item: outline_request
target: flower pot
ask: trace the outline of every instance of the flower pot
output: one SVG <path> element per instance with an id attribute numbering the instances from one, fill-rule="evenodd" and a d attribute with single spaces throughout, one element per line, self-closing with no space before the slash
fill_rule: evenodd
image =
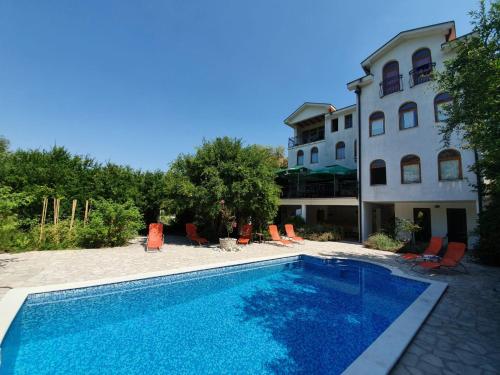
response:
<path id="1" fill-rule="evenodd" d="M 225 251 L 235 251 L 239 250 L 239 248 L 236 243 L 237 240 L 233 238 L 219 238 L 220 248 Z"/>

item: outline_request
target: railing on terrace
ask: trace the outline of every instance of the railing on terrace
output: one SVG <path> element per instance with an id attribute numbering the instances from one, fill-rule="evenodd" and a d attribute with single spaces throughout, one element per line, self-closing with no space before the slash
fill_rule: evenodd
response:
<path id="1" fill-rule="evenodd" d="M 348 197 L 357 197 L 357 185 L 356 181 L 343 181 L 335 188 L 334 183 L 312 183 L 297 187 L 297 185 L 282 186 L 281 198 L 325 198 Z"/>
<path id="2" fill-rule="evenodd" d="M 323 140 L 325 139 L 324 134 L 319 134 L 321 135 L 316 135 L 307 137 L 305 138 L 300 136 L 296 137 L 290 137 L 288 141 L 288 148 L 291 148 L 297 146 L 314 142 Z"/>
<path id="3" fill-rule="evenodd" d="M 432 80 L 432 72 L 435 67 L 436 63 L 432 62 L 433 63 L 428 63 L 420 66 L 409 71 L 409 81 L 410 87 L 414 87 L 414 86 Z"/>
<path id="4" fill-rule="evenodd" d="M 380 81 L 379 97 L 383 97 L 392 93 L 396 92 L 403 91 L 403 75 L 398 75 L 400 76 L 393 77 L 386 79 L 384 79 L 381 83 Z"/>

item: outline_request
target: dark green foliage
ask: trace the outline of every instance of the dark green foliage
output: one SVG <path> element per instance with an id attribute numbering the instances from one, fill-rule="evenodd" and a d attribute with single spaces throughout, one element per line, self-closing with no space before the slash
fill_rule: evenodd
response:
<path id="1" fill-rule="evenodd" d="M 121 203 L 117 203 L 105 200 L 97 200 L 93 205 L 89 221 L 86 226 L 78 225 L 78 242 L 81 247 L 88 247 L 92 248 L 121 246 L 127 243 L 128 240 L 136 236 L 139 230 L 143 228 L 142 216 L 138 209 L 131 202 Z"/>
<path id="2" fill-rule="evenodd" d="M 167 213 L 194 219 L 199 226 L 201 233 L 213 239 L 224 233 L 224 229 L 220 213 L 220 202 L 224 199 L 226 207 L 236 216 L 239 225 L 251 220 L 256 230 L 262 228 L 275 217 L 279 203 L 279 189 L 274 180 L 276 171 L 279 166 L 279 161 L 273 149 L 256 145 L 244 146 L 240 140 L 225 137 L 218 138 L 211 142 L 205 141 L 194 155 L 180 155 L 172 165 L 166 176 L 167 201 L 165 205 Z"/>
<path id="3" fill-rule="evenodd" d="M 301 217 L 303 216 L 299 216 L 295 215 L 297 216 L 291 216 L 287 218 L 286 217 L 285 224 L 293 224 L 295 229 L 302 228 L 305 226 L 305 220 Z"/>
<path id="4" fill-rule="evenodd" d="M 374 233 L 368 237 L 368 239 L 364 242 L 364 246 L 374 249 L 388 251 L 393 252 L 397 252 L 404 246 L 404 242 L 397 240 L 386 234 L 382 233 Z"/>
<path id="5" fill-rule="evenodd" d="M 318 224 L 314 225 L 306 225 L 301 229 L 297 230 L 297 234 L 308 240 L 324 242 L 327 241 L 339 241 L 344 240 L 345 236 L 343 228 L 335 225 L 325 224 Z"/>
<path id="6" fill-rule="evenodd" d="M 474 29 L 472 34 L 456 42 L 454 49 L 456 56 L 445 63 L 446 70 L 436 75 L 438 90 L 450 93 L 453 98 L 452 104 L 447 107 L 448 119 L 441 129 L 445 145 L 449 140 L 451 135 L 457 131 L 463 138 L 463 146 L 478 152 L 479 159 L 472 169 L 483 176 L 485 183 L 479 187 L 490 204 L 485 205 L 485 210 L 480 216 L 480 239 L 477 251 L 479 258 L 485 262 L 500 264 L 500 251 L 498 229 L 500 225 L 499 207 L 500 203 L 500 79 L 500 2 L 491 1 L 489 11 L 485 6 L 485 2 L 481 0 L 479 12 L 472 12 Z"/>

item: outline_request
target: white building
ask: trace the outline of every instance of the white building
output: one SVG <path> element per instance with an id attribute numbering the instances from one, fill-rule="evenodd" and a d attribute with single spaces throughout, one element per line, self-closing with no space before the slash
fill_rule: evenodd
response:
<path id="1" fill-rule="evenodd" d="M 329 165 L 338 165 L 357 170 L 359 188 L 354 191 L 355 197 L 347 198 L 339 196 L 329 197 L 282 199 L 282 205 L 300 207 L 308 222 L 329 221 L 329 216 L 308 214 L 320 207 L 335 212 L 335 206 L 344 205 L 358 208 L 354 211 L 359 221 L 356 231 L 364 241 L 370 234 L 392 226 L 396 216 L 420 223 L 423 229 L 417 234 L 417 239 L 425 241 L 432 236 L 448 237 L 449 241 L 466 241 L 472 247 L 478 212 L 478 195 L 473 187 L 477 182 L 477 176 L 468 169 L 476 161 L 473 151 L 461 149 L 459 139 L 452 139 L 449 147 L 444 148 L 439 130 L 439 123 L 445 116 L 441 106 L 451 99 L 446 93 L 437 93 L 432 80 L 432 71 L 444 69 L 444 61 L 453 55 L 451 44 L 456 39 L 454 22 L 443 23 L 401 32 L 360 63 L 366 75 L 347 84 L 348 89 L 356 93 L 356 104 L 339 110 L 328 104 L 306 103 L 286 119 L 285 123 L 294 129 L 294 136 L 289 143 L 289 167 L 296 167 L 301 161 L 300 152 L 304 155 L 302 165 L 310 169 L 305 175 L 314 175 L 313 170 Z M 352 126 L 345 129 L 345 115 L 352 115 Z M 345 142 L 344 157 L 339 159 L 339 142 Z"/>

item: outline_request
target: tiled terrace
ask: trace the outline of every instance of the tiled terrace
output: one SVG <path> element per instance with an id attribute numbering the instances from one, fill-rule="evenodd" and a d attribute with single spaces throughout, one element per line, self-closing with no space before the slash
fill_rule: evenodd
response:
<path id="1" fill-rule="evenodd" d="M 186 267 L 256 258 L 296 252 L 327 257 L 350 257 L 374 261 L 402 268 L 406 272 L 415 275 L 409 268 L 398 264 L 393 254 L 364 248 L 358 244 L 329 242 L 325 243 L 312 242 L 285 249 L 269 244 L 252 244 L 241 251 L 228 253 L 189 245 L 179 238 L 170 237 L 161 253 L 146 253 L 140 242 L 122 248 L 32 252 L 13 254 L 0 254 L 0 299 L 10 288 L 92 280 Z M 500 374 L 500 269 L 467 263 L 470 274 L 429 275 L 425 277 L 447 282 L 450 286 L 440 302 L 407 349 L 393 370 L 392 374 Z"/>

